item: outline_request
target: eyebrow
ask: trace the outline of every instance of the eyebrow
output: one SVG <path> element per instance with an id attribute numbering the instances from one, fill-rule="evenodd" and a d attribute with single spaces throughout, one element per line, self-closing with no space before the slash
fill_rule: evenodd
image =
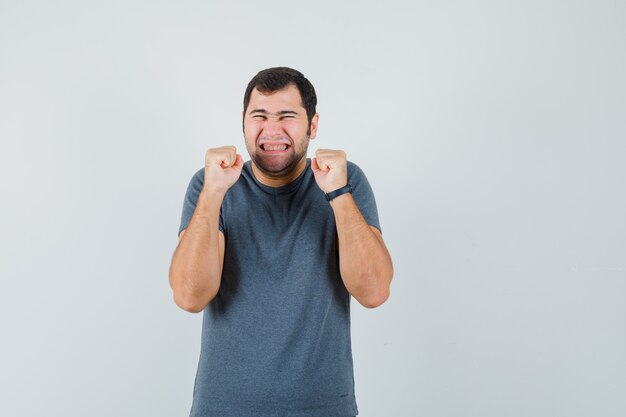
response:
<path id="1" fill-rule="evenodd" d="M 288 114 L 297 115 L 299 114 L 295 111 L 289 110 L 283 110 L 276 113 L 274 113 L 274 115 L 279 116 Z M 250 111 L 249 115 L 256 114 L 254 113 L 267 114 L 272 115 L 272 113 L 268 112 L 264 109 L 255 109 L 251 111 Z"/>

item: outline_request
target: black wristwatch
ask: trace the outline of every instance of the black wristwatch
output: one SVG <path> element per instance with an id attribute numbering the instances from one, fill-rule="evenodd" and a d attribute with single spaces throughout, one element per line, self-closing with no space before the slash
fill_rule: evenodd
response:
<path id="1" fill-rule="evenodd" d="M 329 193 L 325 193 L 325 196 L 326 200 L 330 202 L 333 199 L 337 197 L 346 193 L 352 193 L 352 186 L 348 183 L 347 185 Z"/>

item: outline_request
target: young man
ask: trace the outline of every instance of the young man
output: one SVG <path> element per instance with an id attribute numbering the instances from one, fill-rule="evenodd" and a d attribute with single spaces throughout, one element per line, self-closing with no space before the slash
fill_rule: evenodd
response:
<path id="1" fill-rule="evenodd" d="M 185 197 L 177 247 L 172 260 L 169 277 L 176 304 L 188 312 L 204 312 L 201 353 L 194 388 L 191 417 L 299 416 L 304 417 L 355 416 L 358 412 L 355 398 L 350 335 L 350 295 L 367 308 L 377 307 L 387 300 L 393 272 L 391 259 L 381 235 L 374 196 L 365 175 L 341 150 L 317 150 L 315 158 L 307 159 L 308 141 L 316 137 L 319 117 L 315 109 L 317 100 L 314 88 L 301 73 L 281 66 L 260 71 L 250 82 L 244 95 L 243 128 L 246 147 L 251 159 L 246 163 L 233 145 L 213 148 L 206 151 L 205 166 L 192 177 Z"/>

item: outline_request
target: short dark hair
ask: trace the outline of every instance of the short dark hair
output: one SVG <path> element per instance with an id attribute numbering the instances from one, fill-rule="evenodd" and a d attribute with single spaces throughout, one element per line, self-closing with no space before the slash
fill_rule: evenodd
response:
<path id="1" fill-rule="evenodd" d="M 311 121 L 316 112 L 317 99 L 315 90 L 312 84 L 299 71 L 286 67 L 273 67 L 258 72 L 250 81 L 245 91 L 243 103 L 244 116 L 249 103 L 252 90 L 255 88 L 260 92 L 264 94 L 272 93 L 280 90 L 290 85 L 295 85 L 300 93 L 302 105 L 306 111 L 310 130 Z"/>

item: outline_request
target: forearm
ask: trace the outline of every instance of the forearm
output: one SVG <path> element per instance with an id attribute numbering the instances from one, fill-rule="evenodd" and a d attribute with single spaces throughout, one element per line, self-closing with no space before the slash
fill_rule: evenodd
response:
<path id="1" fill-rule="evenodd" d="M 173 291 L 175 303 L 186 311 L 195 312 L 201 311 L 216 295 L 220 285 L 223 259 L 220 254 L 219 215 L 223 194 L 219 193 L 210 193 L 204 190 L 199 195 L 196 208 L 188 226 L 183 235 L 174 253 L 169 273 L 170 285 Z"/>
<path id="2" fill-rule="evenodd" d="M 380 306 L 389 296 L 389 286 L 394 272 L 390 255 L 383 241 L 367 223 L 358 208 L 351 194 L 345 194 L 331 201 L 331 206 L 334 212 L 338 236 L 340 271 L 344 284 L 349 292 L 363 305 L 370 308 Z"/>

